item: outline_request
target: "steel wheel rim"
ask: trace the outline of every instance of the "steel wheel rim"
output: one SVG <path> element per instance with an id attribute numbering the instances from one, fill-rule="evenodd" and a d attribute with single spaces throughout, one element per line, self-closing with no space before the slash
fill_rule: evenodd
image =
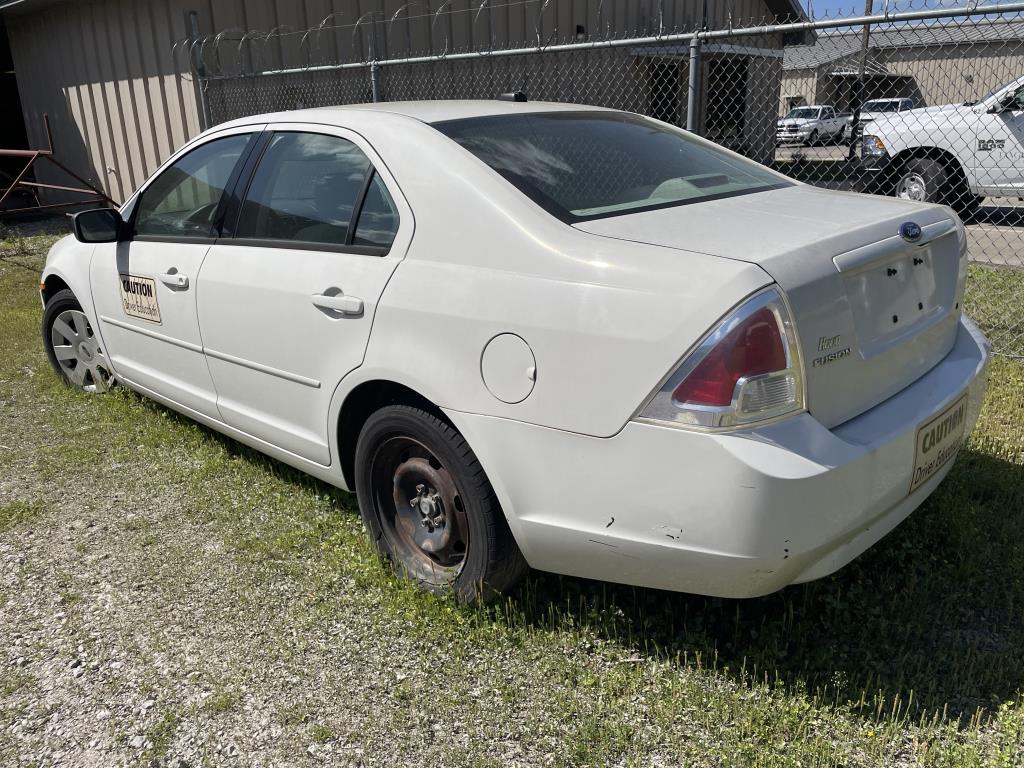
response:
<path id="1" fill-rule="evenodd" d="M 58 364 L 66 377 L 83 391 L 94 393 L 104 393 L 112 386 L 112 378 L 107 360 L 84 313 L 79 310 L 65 310 L 58 315 L 51 328 L 50 337 L 51 347 Z"/>
<path id="2" fill-rule="evenodd" d="M 409 575 L 437 585 L 453 582 L 463 570 L 469 546 L 469 530 L 462 496 L 451 474 L 423 443 L 407 436 L 394 436 L 383 441 L 372 456 L 370 472 L 375 516 L 391 550 Z"/>
<path id="3" fill-rule="evenodd" d="M 919 174 L 915 173 L 911 173 L 906 175 L 901 179 L 897 189 L 897 196 L 900 198 L 920 202 L 926 201 L 927 195 L 927 186 L 923 177 Z"/>

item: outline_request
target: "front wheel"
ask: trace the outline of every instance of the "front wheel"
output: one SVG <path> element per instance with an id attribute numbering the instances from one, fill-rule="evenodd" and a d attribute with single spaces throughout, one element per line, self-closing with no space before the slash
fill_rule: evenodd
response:
<path id="1" fill-rule="evenodd" d="M 427 411 L 412 406 L 396 405 L 382 408 L 369 418 L 360 433 L 356 450 L 356 489 L 363 522 L 383 556 L 391 562 L 398 574 L 412 579 L 426 590 L 437 593 L 453 592 L 458 600 L 469 603 L 484 602 L 512 588 L 528 571 L 487 477 L 465 439 L 453 427 Z"/>
<path id="2" fill-rule="evenodd" d="M 944 191 L 949 177 L 944 166 L 937 161 L 927 158 L 912 158 L 906 162 L 895 183 L 894 193 L 896 197 L 919 202 L 942 203 Z"/>
<path id="3" fill-rule="evenodd" d="M 44 345 L 51 365 L 64 382 L 75 389 L 91 393 L 103 393 L 110 389 L 114 382 L 110 366 L 93 329 L 80 304 L 70 289 L 58 291 L 47 303 L 43 312 L 42 331 Z"/>
<path id="4" fill-rule="evenodd" d="M 809 135 L 806 141 L 806 146 L 812 146 L 817 143 L 819 135 L 817 129 L 813 129 Z"/>

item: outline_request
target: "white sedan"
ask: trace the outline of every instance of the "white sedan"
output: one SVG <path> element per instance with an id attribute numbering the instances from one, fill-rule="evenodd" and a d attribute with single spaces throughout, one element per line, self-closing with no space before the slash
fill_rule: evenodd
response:
<path id="1" fill-rule="evenodd" d="M 44 344 L 55 370 L 75 387 L 101 393 L 115 381 L 328 483 L 355 491 L 369 534 L 398 570 L 430 589 L 473 601 L 508 590 L 532 567 L 564 574 L 720 596 L 756 596 L 831 573 L 875 543 L 916 509 L 944 478 L 979 413 L 989 352 L 985 338 L 963 313 L 967 237 L 958 218 L 946 207 L 807 187 L 670 125 L 629 113 L 577 106 L 496 100 L 376 104 L 263 115 L 221 125 L 183 146 L 121 209 L 78 213 L 74 233 L 52 247 L 42 278 Z"/>

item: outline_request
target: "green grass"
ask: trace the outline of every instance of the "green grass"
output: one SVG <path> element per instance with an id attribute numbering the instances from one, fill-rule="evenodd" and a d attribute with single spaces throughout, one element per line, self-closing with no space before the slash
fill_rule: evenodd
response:
<path id="1" fill-rule="evenodd" d="M 232 711 L 238 706 L 240 699 L 237 692 L 228 689 L 218 688 L 207 700 L 202 707 L 208 711 L 215 714 L 223 714 Z"/>
<path id="2" fill-rule="evenodd" d="M 157 762 L 166 755 L 171 747 L 172 741 L 180 723 L 180 718 L 176 713 L 168 712 L 159 717 L 147 731 L 146 736 L 151 745 L 148 750 L 148 757 Z"/>
<path id="3" fill-rule="evenodd" d="M 846 159 L 817 159 L 814 155 L 817 149 L 811 148 L 794 155 L 792 159 L 774 161 L 770 166 L 775 170 L 799 181 L 814 184 L 825 182 L 841 182 L 850 179 L 850 170 Z"/>
<path id="4" fill-rule="evenodd" d="M 1024 359 L 1024 284 L 1024 270 L 971 265 L 965 303 L 968 311 L 988 336 L 997 350 L 1020 359 Z"/>
<path id="5" fill-rule="evenodd" d="M 16 501 L 0 505 L 0 532 L 32 521 L 39 517 L 44 510 L 44 506 L 38 502 L 28 501 Z"/>
<path id="6" fill-rule="evenodd" d="M 144 494 L 169 485 L 183 487 L 181 504 L 155 510 L 151 520 L 123 522 L 141 549 L 166 547 L 158 533 L 179 522 L 205 526 L 250 578 L 271 585 L 284 577 L 301 584 L 302 601 L 291 620 L 297 632 L 344 621 L 351 611 L 372 612 L 382 644 L 401 641 L 418 650 L 422 671 L 389 683 L 380 695 L 398 743 L 431 737 L 416 724 L 419 702 L 469 723 L 487 723 L 497 738 L 515 722 L 526 722 L 538 743 L 551 744 L 551 765 L 649 765 L 656 754 L 684 765 L 851 765 L 1008 766 L 1024 764 L 1024 363 L 996 357 L 982 421 L 949 477 L 926 504 L 884 541 L 834 576 L 753 601 L 720 600 L 537 574 L 505 602 L 483 609 L 468 609 L 425 595 L 392 578 L 363 535 L 353 498 L 241 446 L 125 390 L 91 398 L 63 388 L 49 370 L 39 342 L 38 256 L 20 257 L 21 267 L 0 259 L 0 397 L 14 435 L 1 437 L 0 472 L 6 461 L 33 461 L 39 477 L 57 483 L 69 456 L 84 474 L 93 471 L 116 493 Z M 1021 276 L 972 266 L 968 304 L 991 333 L 995 317 L 1011 317 L 1024 299 Z M 339 729 L 297 700 L 279 702 L 278 722 L 318 743 L 334 740 Z M 0 532 L 47 520 L 45 499 L 25 498 L 0 505 Z M 470 741 L 450 752 L 453 764 L 497 764 L 485 741 Z M 210 714 L 235 715 L 241 707 L 231 679 L 200 708 Z M 166 753 L 181 722 L 168 714 L 149 731 L 155 755 Z M 151 468 L 142 481 L 120 488 L 117 469 L 128 461 Z M 1012 289 L 987 291 L 987 280 Z"/>

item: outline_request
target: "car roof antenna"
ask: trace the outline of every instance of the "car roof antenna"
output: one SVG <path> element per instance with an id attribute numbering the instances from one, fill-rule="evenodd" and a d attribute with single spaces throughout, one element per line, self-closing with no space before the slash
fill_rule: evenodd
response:
<path id="1" fill-rule="evenodd" d="M 528 100 L 527 94 L 522 91 L 515 91 L 501 94 L 496 98 L 501 101 L 520 102 L 527 102 Z"/>

